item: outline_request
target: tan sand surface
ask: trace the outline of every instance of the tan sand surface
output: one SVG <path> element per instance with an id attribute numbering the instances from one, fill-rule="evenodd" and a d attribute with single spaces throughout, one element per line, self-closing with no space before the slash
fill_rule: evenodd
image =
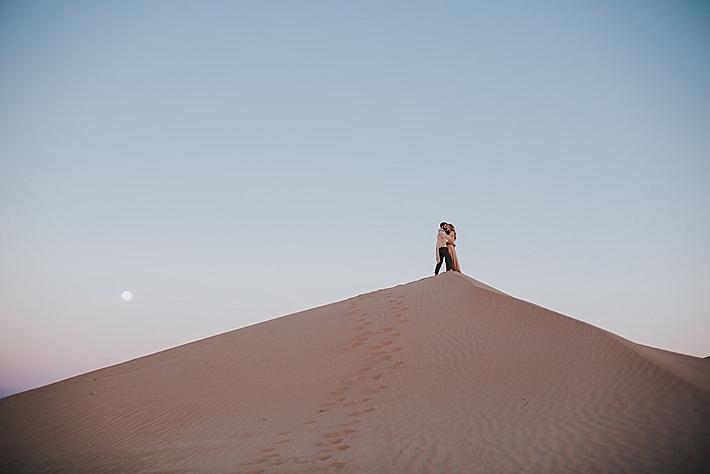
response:
<path id="1" fill-rule="evenodd" d="M 0 472 L 138 473 L 142 472 L 257 473 L 397 473 L 710 472 L 710 361 L 638 345 L 601 329 L 507 295 L 466 276 L 450 272 L 247 327 L 86 374 L 0 400 Z"/>

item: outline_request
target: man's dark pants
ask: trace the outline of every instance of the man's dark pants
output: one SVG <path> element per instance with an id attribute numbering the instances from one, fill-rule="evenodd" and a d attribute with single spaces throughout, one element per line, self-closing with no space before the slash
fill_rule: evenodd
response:
<path id="1" fill-rule="evenodd" d="M 445 260 L 446 264 L 446 271 L 451 270 L 453 266 L 452 259 L 447 247 L 442 247 L 438 249 L 440 259 L 435 268 L 435 275 L 438 275 L 442 264 Z"/>

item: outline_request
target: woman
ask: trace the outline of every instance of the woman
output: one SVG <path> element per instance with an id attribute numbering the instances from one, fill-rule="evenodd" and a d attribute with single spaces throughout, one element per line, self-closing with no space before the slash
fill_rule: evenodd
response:
<path id="1" fill-rule="evenodd" d="M 452 260 L 453 268 L 451 269 L 458 272 L 462 272 L 461 271 L 455 248 L 452 244 L 447 244 L 447 247 Z M 449 230 L 448 235 L 455 241 L 456 239 L 456 233 L 454 225 L 449 223 L 448 226 Z"/>

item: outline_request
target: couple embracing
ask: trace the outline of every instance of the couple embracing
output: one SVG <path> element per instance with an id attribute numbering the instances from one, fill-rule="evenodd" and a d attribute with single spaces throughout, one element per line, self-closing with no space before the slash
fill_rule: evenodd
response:
<path id="1" fill-rule="evenodd" d="M 434 274 L 438 275 L 443 262 L 446 262 L 446 271 L 452 270 L 454 271 L 461 272 L 455 249 L 456 232 L 453 224 L 442 222 L 437 235 L 436 265 Z"/>

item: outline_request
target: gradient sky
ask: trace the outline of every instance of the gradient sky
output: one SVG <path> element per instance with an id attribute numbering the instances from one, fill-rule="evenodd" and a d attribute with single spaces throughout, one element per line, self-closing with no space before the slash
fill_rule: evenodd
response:
<path id="1" fill-rule="evenodd" d="M 432 275 L 437 223 L 450 220 L 458 227 L 458 250 L 463 272 L 507 293 L 582 320 L 639 343 L 697 356 L 710 356 L 710 5 L 705 1 L 275 2 L 88 1 L 0 2 L 0 396 L 21 391 L 219 333 Z M 120 299 L 124 289 L 134 292 L 130 303 Z"/>

